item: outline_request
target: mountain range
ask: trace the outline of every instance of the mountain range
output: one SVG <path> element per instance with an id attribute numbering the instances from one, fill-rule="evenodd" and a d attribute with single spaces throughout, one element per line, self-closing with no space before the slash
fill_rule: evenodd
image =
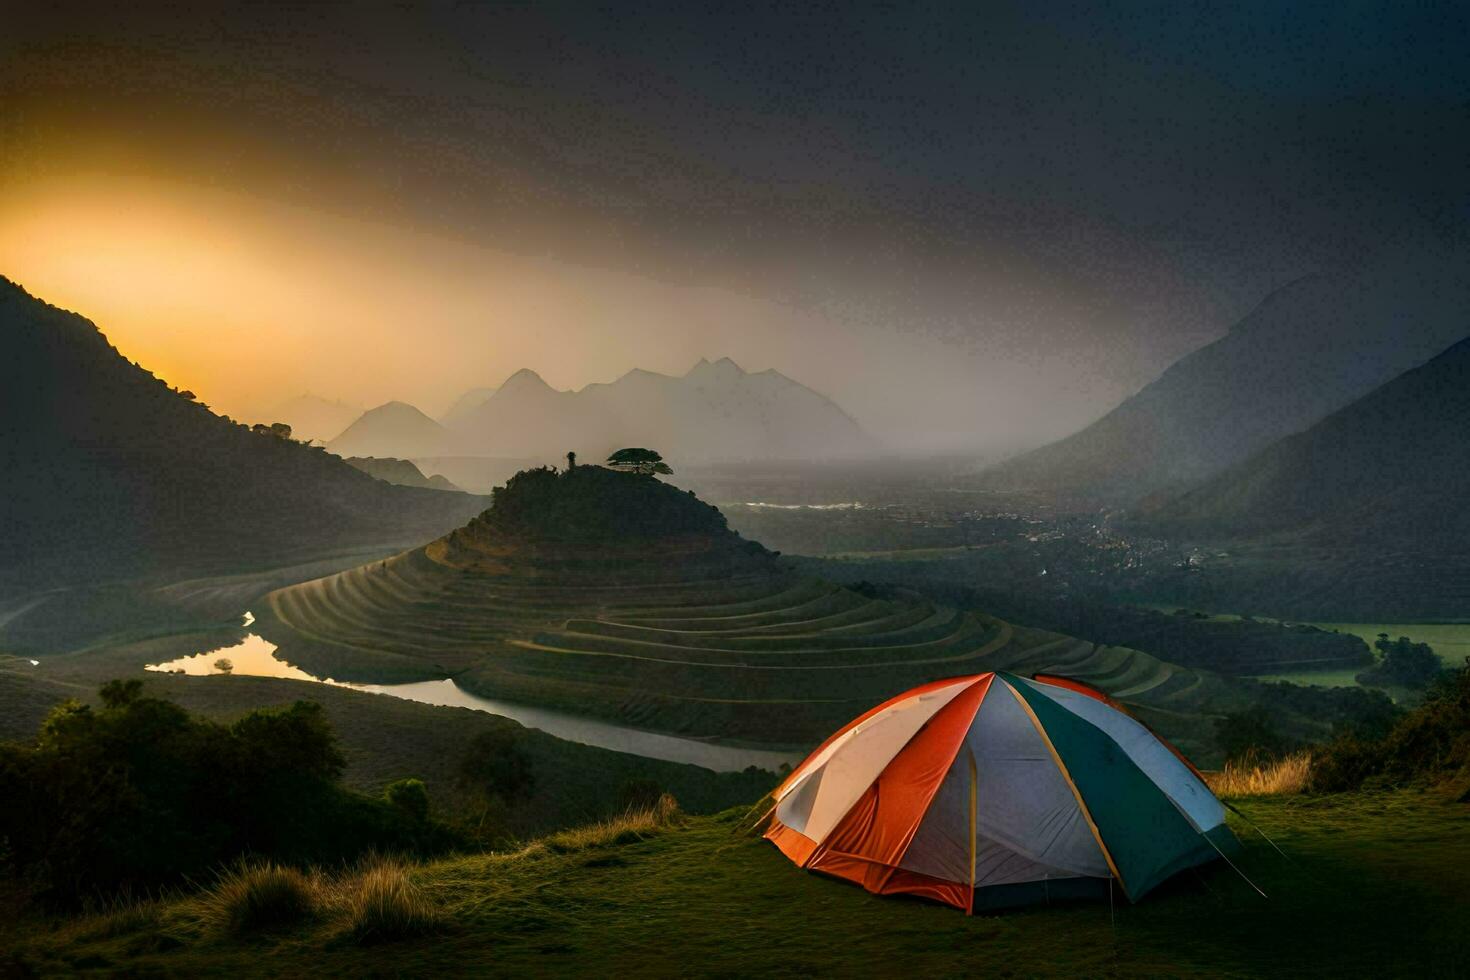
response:
<path id="1" fill-rule="evenodd" d="M 1437 550 L 1470 551 L 1470 511 L 1463 505 L 1470 496 L 1470 342 L 1467 338 L 1302 432 L 1282 439 L 1151 512 L 1151 522 L 1178 535 L 1213 537 L 1254 537 L 1280 533 L 1338 544 L 1357 542 L 1397 548 L 1413 541 Z"/>
<path id="2" fill-rule="evenodd" d="M 1148 509 L 1133 523 L 1149 533 L 1182 542 L 1202 542 L 1209 557 L 1190 577 L 1188 599 L 1209 603 L 1211 594 L 1245 607 L 1298 618 L 1381 617 L 1422 619 L 1463 616 L 1470 603 L 1470 480 L 1470 341 L 1469 337 L 1299 433 L 1286 437 L 1174 499 Z"/>
<path id="3" fill-rule="evenodd" d="M 216 414 L 121 355 L 91 321 L 38 300 L 10 280 L 0 277 L 0 502 L 0 583 L 32 588 L 145 574 L 158 569 L 211 569 L 283 563 L 327 551 L 418 542 L 459 524 L 483 507 L 484 500 L 467 494 L 394 486 L 362 473 L 321 449 L 251 429 Z"/>
<path id="4" fill-rule="evenodd" d="M 870 453 L 876 445 L 851 417 L 828 398 L 774 370 L 747 373 L 727 357 L 714 362 L 701 360 L 682 377 L 635 369 L 612 383 L 592 384 L 574 392 L 554 389 L 531 369 L 519 370 L 497 388 L 478 388 L 464 395 L 439 423 L 404 402 L 392 402 L 369 411 L 327 446 L 338 455 L 414 458 L 453 456 L 556 458 L 571 450 L 589 461 L 600 459 L 613 449 L 628 445 L 649 445 L 674 461 L 842 458 Z"/>
<path id="5" fill-rule="evenodd" d="M 1176 362 L 1157 379 L 1081 432 L 991 468 L 982 479 L 992 486 L 1039 489 L 1108 504 L 1132 504 L 1151 496 L 1166 498 L 1216 474 L 1286 436 L 1302 430 L 1432 356 L 1464 335 L 1470 319 L 1470 275 L 1438 262 L 1396 255 L 1352 271 L 1308 276 L 1277 290 L 1223 337 Z"/>

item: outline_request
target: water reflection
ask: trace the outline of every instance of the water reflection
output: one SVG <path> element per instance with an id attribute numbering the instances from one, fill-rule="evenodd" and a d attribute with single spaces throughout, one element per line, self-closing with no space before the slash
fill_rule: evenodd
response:
<path id="1" fill-rule="evenodd" d="M 446 679 L 387 685 L 349 683 L 317 677 L 277 657 L 277 646 L 257 634 L 248 633 L 242 641 L 146 667 L 151 671 L 199 676 L 232 675 L 286 678 L 354 689 L 439 706 L 463 707 L 503 716 L 565 740 L 667 761 L 694 764 L 718 771 L 740 771 L 752 765 L 774 771 L 783 764 L 794 765 L 802 759 L 801 754 L 726 746 L 635 729 L 554 711 L 481 697 L 459 687 L 453 679 Z M 242 626 L 254 624 L 253 614 L 246 612 Z"/>

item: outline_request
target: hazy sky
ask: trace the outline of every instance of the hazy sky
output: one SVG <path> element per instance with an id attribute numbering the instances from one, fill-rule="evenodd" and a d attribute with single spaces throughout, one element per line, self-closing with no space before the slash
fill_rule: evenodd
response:
<path id="1" fill-rule="evenodd" d="M 530 366 L 561 388 L 608 380 L 635 366 L 680 373 L 700 357 L 731 356 L 751 370 L 773 366 L 832 395 L 891 443 L 936 448 L 1011 447 L 1063 434 L 1098 415 L 1181 354 L 1217 335 L 1276 285 L 1405 236 L 1459 243 L 1470 211 L 1470 14 L 1463 5 L 1235 3 L 1207 13 L 1182 5 L 901 5 L 869 13 L 854 5 L 324 4 L 46 4 L 8 4 L 0 33 L 0 270 L 44 298 L 92 316 L 125 353 L 231 414 L 250 416 L 304 390 L 369 406 L 396 397 L 438 414 L 462 391 Z"/>

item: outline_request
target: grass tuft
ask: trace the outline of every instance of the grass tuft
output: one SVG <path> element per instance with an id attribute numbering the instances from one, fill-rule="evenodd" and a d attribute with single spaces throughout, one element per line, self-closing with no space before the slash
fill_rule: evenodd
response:
<path id="1" fill-rule="evenodd" d="M 1311 772 L 1311 752 L 1297 752 L 1277 760 L 1260 764 L 1227 764 L 1222 771 L 1206 774 L 1206 782 L 1217 797 L 1231 797 L 1265 795 L 1290 795 L 1303 793 L 1308 785 Z"/>
<path id="2" fill-rule="evenodd" d="M 681 823 L 683 816 L 676 799 L 670 793 L 663 793 L 652 806 L 630 809 L 623 813 L 596 823 L 559 832 L 546 838 L 543 842 L 545 849 L 551 852 L 561 854 L 603 846 L 622 846 L 638 842 Z"/>
<path id="3" fill-rule="evenodd" d="M 335 893 L 345 910 L 350 938 L 361 946 L 433 934 L 442 930 L 444 919 L 439 909 L 410 877 L 406 865 L 394 860 L 378 859 L 365 865 L 355 874 L 336 883 Z"/>
<path id="4" fill-rule="evenodd" d="M 213 886 L 201 895 L 197 904 L 198 917 L 204 930 L 211 933 L 241 937 L 265 931 L 299 926 L 314 920 L 318 913 L 320 884 L 297 869 L 267 861 L 262 863 L 240 863 L 220 873 Z"/>
<path id="5" fill-rule="evenodd" d="M 114 937 L 153 930 L 159 927 L 162 921 L 163 902 L 153 899 L 139 899 L 120 897 L 107 907 L 82 920 L 75 938 L 82 943 L 109 939 Z"/>

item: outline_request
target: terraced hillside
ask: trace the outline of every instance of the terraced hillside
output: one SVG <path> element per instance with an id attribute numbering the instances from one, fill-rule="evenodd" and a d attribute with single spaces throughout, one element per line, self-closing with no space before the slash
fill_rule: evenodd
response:
<path id="1" fill-rule="evenodd" d="M 1188 745 L 1200 735 L 1200 706 L 1229 711 L 1239 700 L 1230 684 L 1213 675 L 1166 664 L 1137 651 L 1106 647 L 913 598 L 882 601 L 790 570 L 775 555 L 729 531 L 719 511 L 655 479 L 584 467 L 560 475 L 546 470 L 522 472 L 495 495 L 494 506 L 462 529 L 404 554 L 272 593 L 257 625 L 293 663 L 339 679 L 386 681 L 451 676 L 469 691 L 681 734 L 802 746 L 817 742 L 843 721 L 905 688 L 933 678 L 997 669 L 1056 672 L 1087 680 L 1141 707 L 1145 715 Z"/>

